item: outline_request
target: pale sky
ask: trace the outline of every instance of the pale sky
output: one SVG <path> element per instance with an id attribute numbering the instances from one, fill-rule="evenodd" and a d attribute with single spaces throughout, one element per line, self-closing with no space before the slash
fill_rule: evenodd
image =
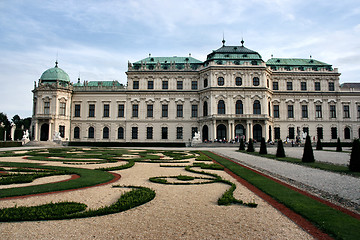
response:
<path id="1" fill-rule="evenodd" d="M 42 1 L 0 0 L 0 112 L 4 112 L 10 120 L 17 113 L 23 118 L 32 116 L 32 91 L 34 84 L 45 70 L 54 66 L 57 58 L 61 68 L 68 73 L 72 82 L 76 82 L 79 75 L 82 80 L 117 80 L 126 85 L 126 73 L 128 61 L 133 62 L 143 59 L 150 53 L 155 57 L 164 56 L 187 56 L 190 52 L 194 58 L 203 61 L 211 51 L 219 48 L 224 34 L 227 45 L 240 46 L 241 37 L 245 40 L 245 46 L 260 53 L 265 62 L 272 56 L 281 58 L 311 58 L 333 65 L 341 73 L 340 82 L 360 82 L 360 0 L 344 0 L 340 1 L 330 0 L 221 0 L 184 0 L 180 1 L 162 0 L 134 0 L 110 1 L 82 0 Z"/>

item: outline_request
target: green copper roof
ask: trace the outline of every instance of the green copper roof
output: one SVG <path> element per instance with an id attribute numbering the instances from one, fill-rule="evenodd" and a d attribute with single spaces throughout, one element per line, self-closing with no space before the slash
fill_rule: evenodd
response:
<path id="1" fill-rule="evenodd" d="M 290 58 L 271 58 L 265 63 L 268 65 L 287 66 L 291 65 L 292 66 L 332 66 L 328 64 L 314 59 L 308 59 Z"/>
<path id="2" fill-rule="evenodd" d="M 172 57 L 148 57 L 139 61 L 138 61 L 133 64 L 141 64 L 141 62 L 149 64 L 149 63 L 153 63 L 155 64 L 159 62 L 161 64 L 168 64 L 173 63 L 177 64 L 194 63 L 202 64 L 202 61 L 196 59 L 192 57 L 179 57 L 176 56 Z"/>
<path id="3" fill-rule="evenodd" d="M 117 87 L 121 87 L 124 85 L 116 81 L 88 81 L 87 83 L 86 81 L 86 86 L 91 87 L 103 86 L 104 87 L 113 87 L 113 86 Z M 79 83 L 75 83 L 73 86 L 77 87 L 81 87 L 84 86 L 84 83 L 78 82 Z"/>
<path id="4" fill-rule="evenodd" d="M 61 81 L 70 82 L 70 79 L 67 73 L 56 65 L 58 64 L 56 61 L 56 64 L 54 68 L 51 68 L 47 70 L 41 75 L 40 80 L 45 81 L 50 81 L 50 82 L 58 80 Z"/>

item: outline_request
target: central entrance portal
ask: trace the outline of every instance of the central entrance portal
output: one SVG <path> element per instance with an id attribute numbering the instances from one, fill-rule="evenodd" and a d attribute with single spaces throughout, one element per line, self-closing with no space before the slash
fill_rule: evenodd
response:
<path id="1" fill-rule="evenodd" d="M 40 137 L 40 141 L 47 141 L 49 136 L 49 124 L 45 123 L 43 124 L 42 124 L 41 128 Z"/>
<path id="2" fill-rule="evenodd" d="M 221 124 L 217 126 L 217 139 L 227 139 L 226 134 L 226 126 L 223 124 Z"/>

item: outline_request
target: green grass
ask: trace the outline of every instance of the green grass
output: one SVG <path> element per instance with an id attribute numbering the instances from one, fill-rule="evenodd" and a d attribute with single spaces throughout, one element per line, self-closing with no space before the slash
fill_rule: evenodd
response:
<path id="1" fill-rule="evenodd" d="M 254 152 L 250 153 L 245 151 L 239 151 L 238 149 L 238 152 L 249 154 L 261 157 L 263 157 L 280 161 L 288 162 L 296 164 L 313 168 L 321 169 L 322 170 L 329 171 L 342 174 L 350 175 L 356 177 L 360 177 L 360 172 L 356 172 L 350 171 L 348 167 L 346 166 L 338 165 L 329 163 L 321 162 L 316 161 L 311 163 L 306 163 L 302 162 L 302 160 L 297 158 L 287 157 L 280 158 L 275 155 L 269 154 L 259 154 L 258 152 Z"/>
<path id="2" fill-rule="evenodd" d="M 204 152 L 204 153 L 220 164 L 259 189 L 273 198 L 307 219 L 320 229 L 337 239 L 360 239 L 360 221 L 346 214 L 336 210 L 324 204 L 293 190 L 265 177 L 217 155 L 210 152 Z"/>

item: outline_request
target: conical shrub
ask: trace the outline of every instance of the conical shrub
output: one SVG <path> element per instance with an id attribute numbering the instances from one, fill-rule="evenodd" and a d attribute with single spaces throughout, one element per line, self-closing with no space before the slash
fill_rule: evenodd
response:
<path id="1" fill-rule="evenodd" d="M 254 148 L 253 141 L 250 137 L 248 146 L 247 151 L 248 152 L 254 152 L 255 151 Z"/>
<path id="2" fill-rule="evenodd" d="M 337 139 L 336 151 L 338 152 L 342 152 L 342 148 L 340 138 Z"/>
<path id="3" fill-rule="evenodd" d="M 245 150 L 245 146 L 243 138 L 241 138 L 240 141 L 239 150 L 241 150 L 241 151 Z"/>
<path id="4" fill-rule="evenodd" d="M 267 150 L 265 140 L 263 137 L 261 140 L 261 142 L 259 154 L 267 154 Z"/>
<path id="5" fill-rule="evenodd" d="M 317 145 L 316 146 L 316 150 L 323 150 L 322 144 L 320 139 L 318 137 Z"/>
<path id="6" fill-rule="evenodd" d="M 284 157 L 286 156 L 285 153 L 282 140 L 280 139 L 279 138 L 277 148 L 276 157 Z"/>
<path id="7" fill-rule="evenodd" d="M 360 172 L 360 141 L 359 139 L 355 139 L 353 142 L 351 155 L 350 159 L 350 163 L 349 167 L 350 171 Z"/>
<path id="8" fill-rule="evenodd" d="M 315 157 L 314 159 L 313 151 L 311 143 L 311 140 L 309 135 L 307 135 L 305 143 L 303 155 L 302 160 L 302 162 L 315 162 Z"/>

